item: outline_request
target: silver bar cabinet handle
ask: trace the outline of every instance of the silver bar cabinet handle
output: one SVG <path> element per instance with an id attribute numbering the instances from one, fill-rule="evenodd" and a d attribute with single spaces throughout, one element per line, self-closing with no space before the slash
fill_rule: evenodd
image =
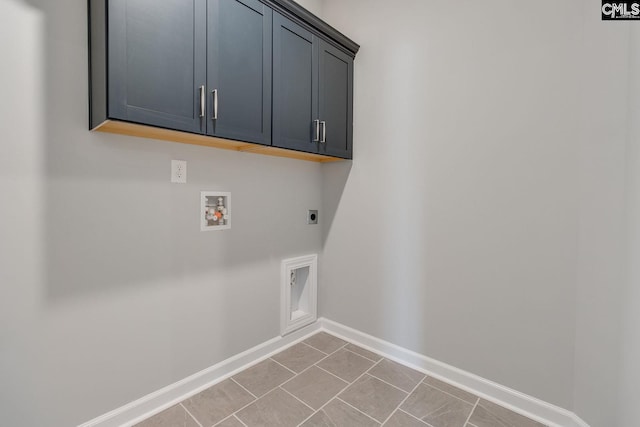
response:
<path id="1" fill-rule="evenodd" d="M 215 89 L 212 91 L 213 99 L 213 114 L 212 118 L 213 120 L 217 120 L 218 118 L 218 91 L 219 90 Z"/>
<path id="2" fill-rule="evenodd" d="M 315 121 L 314 119 L 315 129 L 315 137 L 312 142 L 319 142 L 320 140 L 320 120 L 316 119 Z"/>
<path id="3" fill-rule="evenodd" d="M 321 121 L 322 129 L 322 136 L 320 142 L 321 143 L 326 143 L 326 123 L 325 121 Z"/>
<path id="4" fill-rule="evenodd" d="M 203 85 L 199 87 L 200 93 L 200 113 L 199 117 L 202 118 L 204 117 L 205 113 L 205 86 Z"/>

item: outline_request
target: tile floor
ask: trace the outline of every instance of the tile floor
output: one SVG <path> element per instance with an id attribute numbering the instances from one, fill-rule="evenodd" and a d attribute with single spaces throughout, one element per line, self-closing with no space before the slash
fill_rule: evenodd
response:
<path id="1" fill-rule="evenodd" d="M 180 403 L 140 423 L 137 427 L 252 427 L 256 426 L 349 427 L 370 426 L 413 427 L 541 427 L 541 424 L 431 377 L 382 357 L 324 332 L 321 332 Z"/>

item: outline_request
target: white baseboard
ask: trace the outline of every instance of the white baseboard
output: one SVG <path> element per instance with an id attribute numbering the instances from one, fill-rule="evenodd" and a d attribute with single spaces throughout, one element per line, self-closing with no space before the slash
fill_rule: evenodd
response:
<path id="1" fill-rule="evenodd" d="M 433 359 L 324 318 L 320 318 L 317 322 L 283 337 L 274 338 L 168 386 L 80 425 L 79 427 L 129 427 L 184 400 L 296 343 L 321 330 L 328 332 L 352 343 L 451 384 L 552 427 L 589 427 L 589 425 L 572 412 Z"/>
<path id="2" fill-rule="evenodd" d="M 498 404 L 551 427 L 589 427 L 589 425 L 572 412 L 470 373 L 404 348 L 327 319 L 321 317 L 319 321 L 323 330 L 345 340 L 382 355 L 390 359 L 413 368 L 426 374 L 451 384 L 487 400 Z"/>
<path id="3" fill-rule="evenodd" d="M 321 329 L 321 324 L 316 322 L 290 334 L 284 337 L 276 337 L 181 380 L 125 405 L 82 424 L 78 427 L 126 427 L 131 426 L 184 400 L 218 383 L 292 345 L 307 338 Z"/>

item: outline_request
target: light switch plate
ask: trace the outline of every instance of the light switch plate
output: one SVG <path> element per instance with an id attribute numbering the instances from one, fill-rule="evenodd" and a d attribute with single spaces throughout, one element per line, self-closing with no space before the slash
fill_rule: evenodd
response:
<path id="1" fill-rule="evenodd" d="M 171 160 L 171 183 L 187 183 L 187 162 L 180 160 Z"/>

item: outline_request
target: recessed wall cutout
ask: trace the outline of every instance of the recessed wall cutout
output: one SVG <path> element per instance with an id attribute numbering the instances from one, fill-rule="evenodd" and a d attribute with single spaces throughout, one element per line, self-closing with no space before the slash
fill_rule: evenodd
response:
<path id="1" fill-rule="evenodd" d="M 281 270 L 281 334 L 285 335 L 298 329 L 314 322 L 317 318 L 317 255 L 309 255 L 300 257 L 283 260 Z"/>
<path id="2" fill-rule="evenodd" d="M 201 231 L 207 231 L 231 229 L 231 192 L 201 191 L 201 206 L 200 215 Z"/>

